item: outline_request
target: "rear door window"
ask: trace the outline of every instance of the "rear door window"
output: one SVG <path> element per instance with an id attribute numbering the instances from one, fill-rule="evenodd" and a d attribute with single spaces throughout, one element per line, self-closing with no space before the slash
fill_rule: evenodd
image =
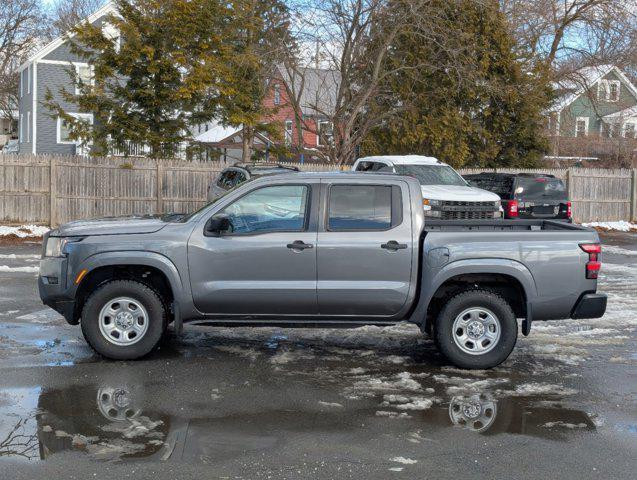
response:
<path id="1" fill-rule="evenodd" d="M 327 227 L 328 231 L 378 231 L 387 230 L 399 224 L 402 220 L 402 210 L 400 194 L 400 187 L 387 185 L 332 185 L 329 190 Z"/>
<path id="2" fill-rule="evenodd" d="M 232 188 L 237 172 L 233 170 L 229 170 L 222 173 L 219 178 L 217 182 L 217 186 L 223 189 L 227 190 Z"/>
<path id="3" fill-rule="evenodd" d="M 370 161 L 361 161 L 357 166 L 356 171 L 373 172 L 378 171 L 388 166 L 382 163 Z M 391 167 L 388 168 L 393 171 Z"/>
<path id="4" fill-rule="evenodd" d="M 567 200 L 567 192 L 566 187 L 560 179 L 547 177 L 518 177 L 516 183 L 515 194 L 515 198 L 519 199 L 540 201 L 545 200 Z"/>

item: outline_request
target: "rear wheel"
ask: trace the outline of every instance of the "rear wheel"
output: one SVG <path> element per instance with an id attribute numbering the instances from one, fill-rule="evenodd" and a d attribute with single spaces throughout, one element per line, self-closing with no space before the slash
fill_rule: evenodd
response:
<path id="1" fill-rule="evenodd" d="M 85 339 L 95 351 L 108 358 L 120 360 L 130 360 L 139 358 L 151 352 L 159 343 L 166 329 L 166 310 L 158 294 L 148 286 L 138 282 L 129 280 L 114 280 L 102 285 L 89 296 L 82 311 L 81 326 Z"/>
<path id="2" fill-rule="evenodd" d="M 515 345 L 517 338 L 517 321 L 509 304 L 500 296 L 493 292 L 482 290 L 468 290 L 451 297 L 439 312 L 434 329 L 434 334 L 436 345 L 444 356 L 458 367 L 470 369 L 480 369 L 491 368 L 498 365 L 508 358 Z"/>

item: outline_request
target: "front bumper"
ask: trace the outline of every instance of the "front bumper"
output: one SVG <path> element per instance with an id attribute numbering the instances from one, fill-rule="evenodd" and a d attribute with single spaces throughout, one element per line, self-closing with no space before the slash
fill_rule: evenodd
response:
<path id="1" fill-rule="evenodd" d="M 40 266 L 38 280 L 38 286 L 39 294 L 43 304 L 53 309 L 65 317 L 67 322 L 73 324 L 77 323 L 74 318 L 75 302 L 73 297 L 68 294 L 67 283 L 68 285 L 67 272 L 67 258 L 63 257 L 45 257 L 40 260 Z"/>
<path id="2" fill-rule="evenodd" d="M 605 294 L 593 293 L 589 293 L 582 295 L 576 304 L 571 314 L 571 319 L 582 319 L 599 318 L 603 316 L 605 312 L 607 304 L 607 297 Z"/>

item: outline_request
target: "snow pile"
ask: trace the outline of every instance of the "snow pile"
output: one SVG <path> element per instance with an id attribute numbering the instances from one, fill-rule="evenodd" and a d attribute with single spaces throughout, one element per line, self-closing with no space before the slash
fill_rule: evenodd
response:
<path id="1" fill-rule="evenodd" d="M 598 222 L 583 223 L 582 226 L 587 227 L 598 228 L 607 231 L 619 231 L 624 232 L 637 231 L 637 224 L 625 221 L 620 221 Z"/>
<path id="2" fill-rule="evenodd" d="M 0 226 L 0 237 L 5 236 L 15 236 L 21 238 L 30 238 L 41 237 L 50 230 L 48 227 L 42 226 L 33 225 L 11 226 Z"/>
<path id="3" fill-rule="evenodd" d="M 0 265 L 0 273 L 20 272 L 23 273 L 36 273 L 40 270 L 38 266 L 23 266 L 15 267 L 4 265 Z"/>

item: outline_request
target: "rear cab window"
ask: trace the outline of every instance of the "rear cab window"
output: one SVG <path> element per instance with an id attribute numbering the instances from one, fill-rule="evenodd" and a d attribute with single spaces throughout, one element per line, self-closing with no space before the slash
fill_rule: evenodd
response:
<path id="1" fill-rule="evenodd" d="M 402 223 L 402 209 L 401 188 L 395 185 L 334 184 L 330 186 L 327 207 L 327 230 L 332 232 L 343 231 L 381 231 L 388 230 Z"/>

